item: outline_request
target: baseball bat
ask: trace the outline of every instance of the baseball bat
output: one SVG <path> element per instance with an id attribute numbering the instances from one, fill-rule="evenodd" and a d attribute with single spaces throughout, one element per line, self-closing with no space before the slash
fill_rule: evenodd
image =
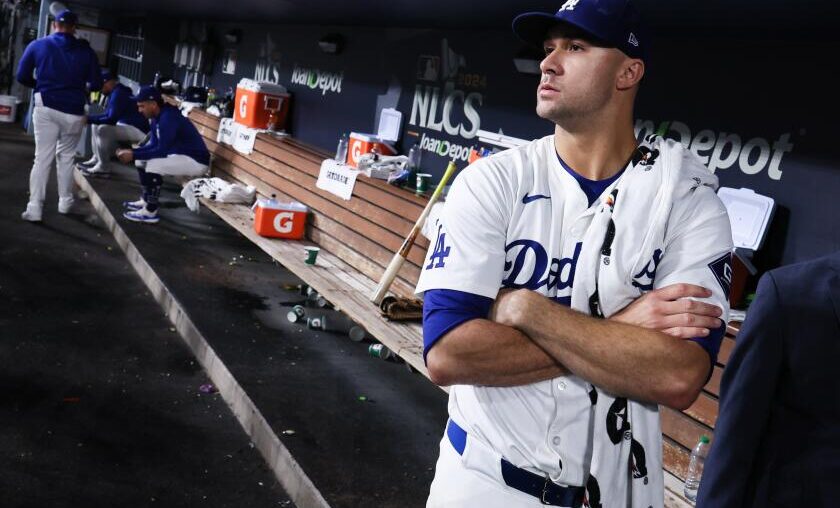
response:
<path id="1" fill-rule="evenodd" d="M 456 169 L 454 161 L 450 161 L 444 174 L 425 208 L 417 220 L 409 234 L 398 251 L 394 256 L 385 271 L 380 281 L 378 286 L 369 299 L 378 306 L 384 297 L 402 265 L 407 257 L 409 252 L 422 228 L 429 214 L 432 207 L 440 197 L 441 192 Z"/>

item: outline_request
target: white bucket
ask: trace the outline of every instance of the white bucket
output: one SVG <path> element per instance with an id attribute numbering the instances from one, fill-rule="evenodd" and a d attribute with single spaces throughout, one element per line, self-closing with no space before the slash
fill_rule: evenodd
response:
<path id="1" fill-rule="evenodd" d="M 0 122 L 10 123 L 15 121 L 18 101 L 17 97 L 6 95 L 0 95 Z"/>

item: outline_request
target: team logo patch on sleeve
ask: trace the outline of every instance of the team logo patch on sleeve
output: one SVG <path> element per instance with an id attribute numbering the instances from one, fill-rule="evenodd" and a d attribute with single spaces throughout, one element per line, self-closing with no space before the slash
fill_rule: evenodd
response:
<path id="1" fill-rule="evenodd" d="M 717 280 L 728 298 L 730 294 L 732 279 L 732 267 L 731 254 L 727 253 L 708 265 Z"/>

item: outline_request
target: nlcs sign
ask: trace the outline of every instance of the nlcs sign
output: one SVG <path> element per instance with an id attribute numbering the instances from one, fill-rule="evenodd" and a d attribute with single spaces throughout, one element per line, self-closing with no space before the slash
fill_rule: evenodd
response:
<path id="1" fill-rule="evenodd" d="M 463 91 L 455 89 L 449 82 L 443 90 L 444 97 L 441 101 L 441 89 L 437 87 L 417 85 L 413 100 L 410 124 L 440 132 L 444 131 L 451 136 L 459 135 L 464 138 L 473 139 L 480 127 L 481 122 L 477 107 L 482 105 L 483 98 L 480 93 L 474 92 L 467 94 Z M 457 102 L 463 105 L 463 114 L 465 122 L 459 121 L 456 125 L 453 114 Z"/>

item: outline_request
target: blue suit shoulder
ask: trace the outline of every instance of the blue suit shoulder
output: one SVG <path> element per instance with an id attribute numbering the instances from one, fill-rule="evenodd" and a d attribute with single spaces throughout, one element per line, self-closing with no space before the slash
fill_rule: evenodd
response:
<path id="1" fill-rule="evenodd" d="M 811 292 L 821 286 L 820 282 L 827 280 L 829 275 L 840 270 L 840 253 L 836 253 L 821 258 L 779 267 L 768 272 L 767 276 L 771 277 L 779 291 L 782 295 L 794 290 L 800 295 Z"/>

